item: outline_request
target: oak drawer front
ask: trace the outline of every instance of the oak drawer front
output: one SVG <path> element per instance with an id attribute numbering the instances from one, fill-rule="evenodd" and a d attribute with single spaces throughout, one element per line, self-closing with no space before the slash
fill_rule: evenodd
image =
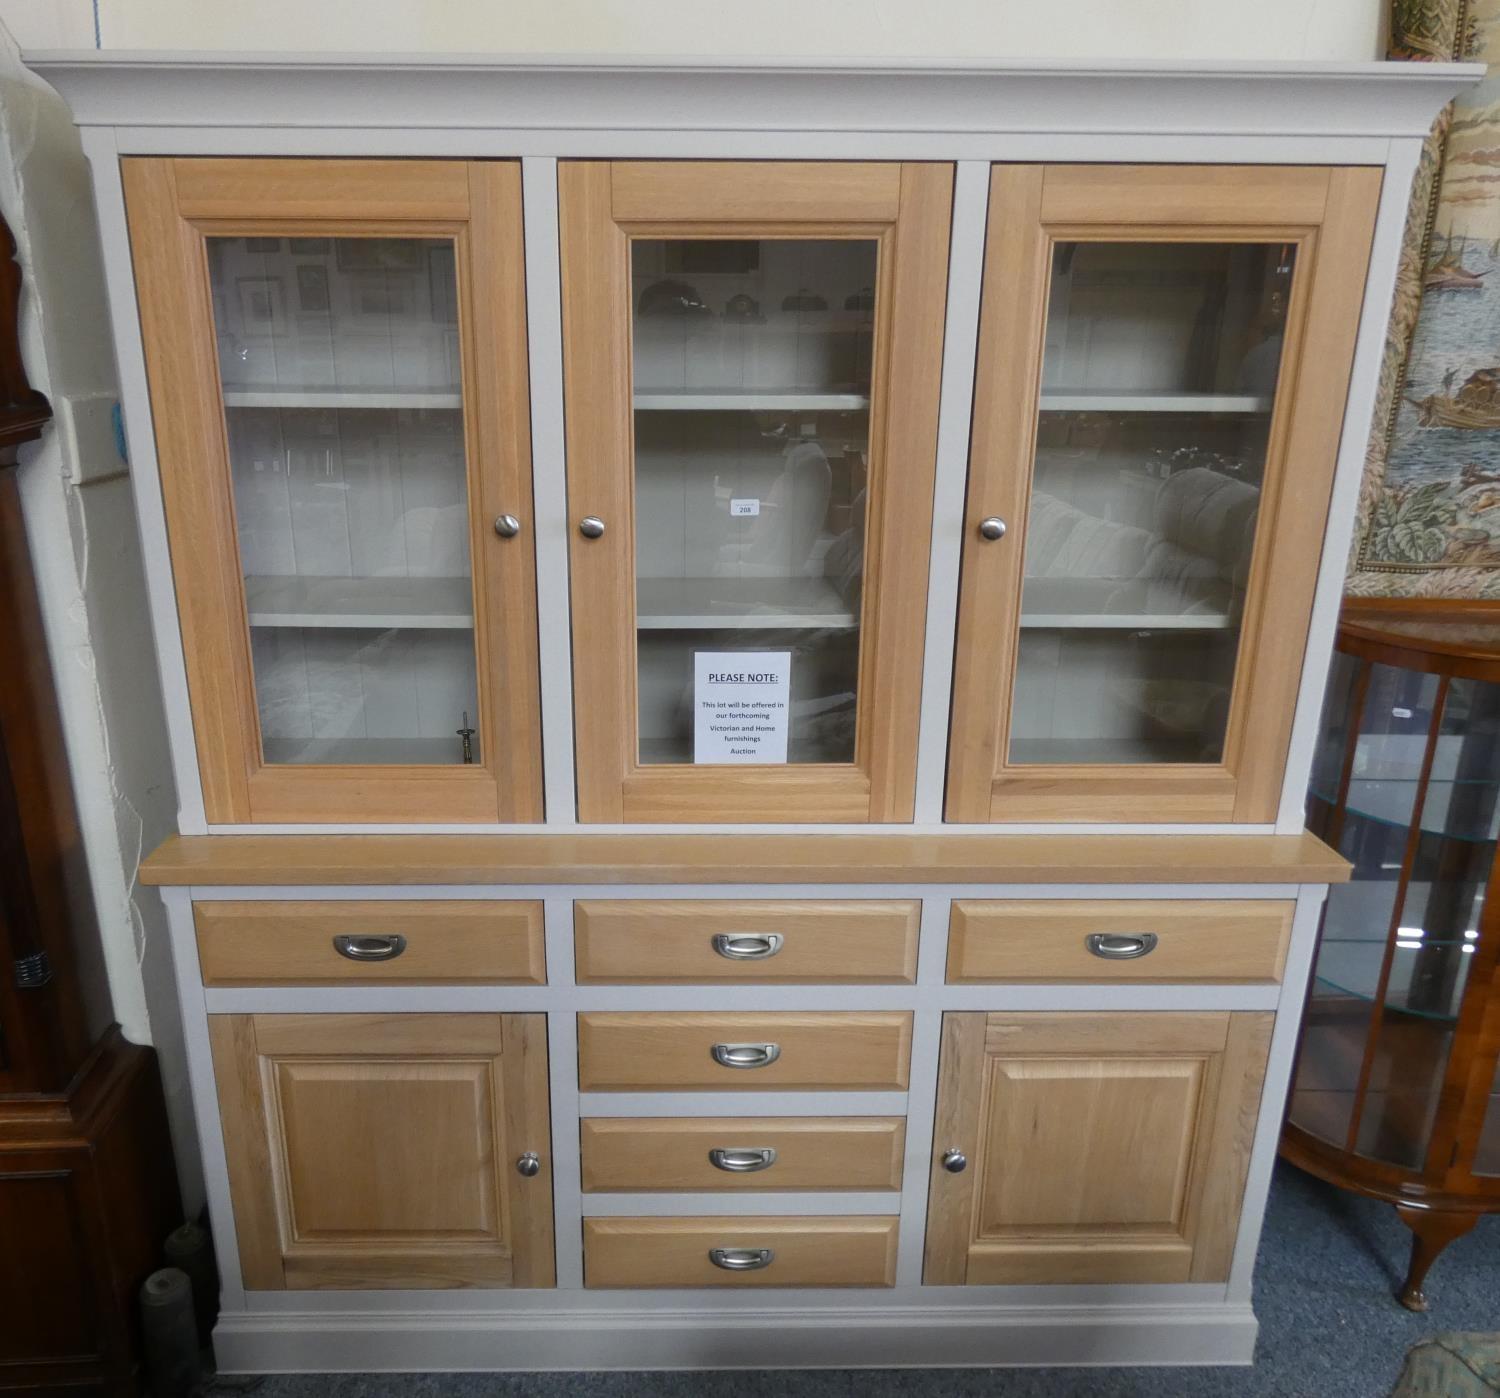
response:
<path id="1" fill-rule="evenodd" d="M 690 983 L 731 981 L 799 983 L 909 983 L 914 981 L 920 913 L 919 900 L 651 900 L 580 900 L 573 905 L 578 982 L 584 983 Z"/>
<path id="2" fill-rule="evenodd" d="M 1014 901 L 959 900 L 952 905 L 947 978 L 949 982 L 1101 981 L 1168 982 L 1184 981 L 1263 982 L 1281 979 L 1295 905 L 1289 901 L 1147 900 L 1064 900 Z"/>
<path id="3" fill-rule="evenodd" d="M 193 905 L 203 982 L 207 985 L 398 983 L 486 983 L 543 984 L 546 978 L 540 901 L 454 900 L 368 901 L 274 901 L 201 902 Z"/>
<path id="4" fill-rule="evenodd" d="M 588 1288 L 655 1288 L 733 1286 L 885 1287 L 893 1285 L 898 1223 L 896 1216 L 855 1216 L 834 1218 L 782 1217 L 589 1218 L 584 1220 L 584 1281 Z"/>
<path id="5" fill-rule="evenodd" d="M 912 1017 L 906 1012 L 796 1013 L 739 1013 L 591 1012 L 578 1015 L 579 1083 L 582 1091 L 838 1089 L 903 1090 L 907 1089 Z"/>
<path id="6" fill-rule="evenodd" d="M 584 1192 L 716 1191 L 721 1190 L 900 1190 L 906 1125 L 902 1118 L 748 1118 L 585 1118 L 581 1123 L 582 1180 Z"/>

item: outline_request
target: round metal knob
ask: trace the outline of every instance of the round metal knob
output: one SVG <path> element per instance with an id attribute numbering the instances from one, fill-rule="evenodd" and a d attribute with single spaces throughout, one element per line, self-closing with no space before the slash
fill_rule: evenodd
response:
<path id="1" fill-rule="evenodd" d="M 982 519 L 978 526 L 979 536 L 988 541 L 996 541 L 1004 537 L 1007 531 L 1007 526 L 1004 520 L 998 517 L 993 516 Z"/>
<path id="2" fill-rule="evenodd" d="M 494 529 L 497 535 L 503 538 L 514 538 L 520 531 L 521 527 L 520 522 L 513 514 L 500 514 L 494 521 Z"/>
<path id="3" fill-rule="evenodd" d="M 578 527 L 580 534 L 584 537 L 590 539 L 597 539 L 605 533 L 605 524 L 603 520 L 595 516 L 587 516 L 580 520 Z"/>
<path id="4" fill-rule="evenodd" d="M 956 1148 L 950 1148 L 944 1152 L 941 1161 L 943 1168 L 951 1173 L 960 1173 L 965 1170 L 968 1162 L 966 1156 Z"/>
<path id="5" fill-rule="evenodd" d="M 541 1171 L 541 1164 L 538 1154 L 534 1152 L 525 1152 L 516 1162 L 516 1168 L 519 1174 L 528 1178 L 536 1176 Z"/>

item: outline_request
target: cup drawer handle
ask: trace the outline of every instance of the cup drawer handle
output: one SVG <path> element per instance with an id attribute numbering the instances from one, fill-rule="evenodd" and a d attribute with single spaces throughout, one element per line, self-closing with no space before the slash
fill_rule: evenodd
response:
<path id="1" fill-rule="evenodd" d="M 377 962 L 391 960 L 399 956 L 407 949 L 407 939 L 401 934 L 360 935 L 340 934 L 333 937 L 333 946 L 338 954 L 348 959 L 359 962 Z"/>
<path id="2" fill-rule="evenodd" d="M 764 1269 L 772 1263 L 775 1257 L 774 1250 L 770 1248 L 711 1248 L 708 1253 L 709 1260 L 715 1267 L 728 1271 L 751 1271 Z"/>
<path id="3" fill-rule="evenodd" d="M 1158 936 L 1154 933 L 1121 934 L 1093 933 L 1085 938 L 1088 951 L 1095 956 L 1105 959 L 1118 960 L 1136 959 L 1145 956 L 1155 949 L 1158 943 Z"/>
<path id="4" fill-rule="evenodd" d="M 728 1173 L 748 1173 L 761 1171 L 770 1168 L 778 1158 L 775 1148 L 714 1148 L 708 1154 L 710 1163 L 715 1168 Z"/>
<path id="5" fill-rule="evenodd" d="M 782 949 L 784 939 L 781 933 L 715 933 L 711 939 L 712 948 L 719 956 L 732 960 L 762 960 L 774 956 Z"/>
<path id="6" fill-rule="evenodd" d="M 749 1043 L 717 1043 L 712 1046 L 711 1053 L 714 1060 L 723 1067 L 738 1069 L 755 1069 L 769 1066 L 780 1057 L 780 1046 L 774 1043 L 753 1044 Z"/>

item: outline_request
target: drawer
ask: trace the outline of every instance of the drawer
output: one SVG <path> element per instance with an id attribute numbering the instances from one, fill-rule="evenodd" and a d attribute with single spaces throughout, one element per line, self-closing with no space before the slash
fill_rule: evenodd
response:
<path id="1" fill-rule="evenodd" d="M 880 1287 L 893 1285 L 898 1223 L 896 1216 L 783 1217 L 586 1218 L 583 1231 L 585 1285 L 591 1288 L 749 1286 L 819 1286 Z"/>
<path id="2" fill-rule="evenodd" d="M 842 1089 L 906 1090 L 912 1018 L 908 1012 L 796 1013 L 671 1013 L 591 1012 L 578 1015 L 580 1089 L 586 1091 Z"/>
<path id="3" fill-rule="evenodd" d="M 577 978 L 580 983 L 758 982 L 807 983 L 909 983 L 914 981 L 920 913 L 919 900 L 579 900 L 574 906 Z"/>
<path id="4" fill-rule="evenodd" d="M 901 1118 L 585 1118 L 581 1123 L 582 1178 L 584 1192 L 712 1191 L 717 1190 L 899 1190 L 901 1181 L 906 1122 Z"/>
<path id="5" fill-rule="evenodd" d="M 385 983 L 498 983 L 541 984 L 545 982 L 542 905 L 534 901 L 458 900 L 358 901 L 202 901 L 193 907 L 203 982 L 207 985 Z M 346 955 L 337 944 L 344 938 L 354 939 Z M 358 959 L 362 949 L 372 959 Z"/>
<path id="6" fill-rule="evenodd" d="M 951 982 L 1099 981 L 1165 982 L 1188 981 L 1240 982 L 1275 981 L 1282 975 L 1295 904 L 1279 901 L 1151 900 L 1075 900 L 1017 901 L 958 900 L 952 906 L 947 979 Z"/>

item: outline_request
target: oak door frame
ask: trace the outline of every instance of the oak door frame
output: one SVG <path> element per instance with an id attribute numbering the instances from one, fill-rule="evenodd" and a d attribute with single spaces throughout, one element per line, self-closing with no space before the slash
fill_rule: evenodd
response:
<path id="1" fill-rule="evenodd" d="M 948 821 L 1106 820 L 1271 822 L 1276 817 L 1322 548 L 1382 175 L 1379 167 L 995 165 L 992 170 L 959 605 L 946 803 Z M 1053 245 L 1070 241 L 1291 243 L 1297 252 L 1222 761 L 1212 764 L 1009 764 L 1008 749 Z M 994 514 L 1012 525 L 1000 543 L 979 543 L 978 522 Z"/>
<path id="2" fill-rule="evenodd" d="M 542 817 L 541 746 L 526 319 L 519 163 L 507 161 L 149 157 L 121 162 L 172 567 L 205 813 L 211 823 L 352 821 L 539 821 Z M 263 759 L 205 240 L 212 236 L 350 236 L 451 238 L 455 249 L 478 703 L 479 762 L 456 766 L 271 764 Z M 519 515 L 520 534 L 502 541 L 488 524 L 499 513 Z"/>
<path id="3" fill-rule="evenodd" d="M 392 1014 L 211 1014 L 207 1021 L 243 1282 L 251 1290 L 404 1288 L 434 1283 L 417 1279 L 445 1272 L 447 1285 L 549 1288 L 556 1285 L 546 1015 L 538 1013 L 408 1013 Z M 270 1109 L 277 1100 L 274 1061 L 358 1060 L 363 1055 L 376 1062 L 394 1059 L 487 1064 L 491 1075 L 493 1140 L 490 1161 L 499 1233 L 509 1250 L 474 1240 L 426 1247 L 335 1244 L 298 1248 L 291 1236 L 293 1221 L 285 1142 Z M 540 1168 L 526 1178 L 513 1165 L 521 1152 L 535 1152 Z M 373 1142 L 369 1170 L 379 1173 L 378 1142 Z"/>
<path id="4" fill-rule="evenodd" d="M 1083 1273 L 1052 1278 L 1060 1282 L 1228 1281 L 1269 1057 L 1274 1012 L 1135 1011 L 1110 1013 L 949 1011 L 943 1016 L 924 1260 L 923 1285 L 985 1284 L 996 1279 L 983 1275 L 970 1278 L 971 1256 L 983 1260 L 985 1241 L 977 1237 L 976 1223 L 986 1172 L 991 1168 L 985 1096 L 992 1064 L 1008 1060 L 1127 1059 L 1200 1060 L 1202 1081 L 1184 1180 L 1182 1247 L 1187 1251 L 1185 1276 L 1123 1275 L 1102 1246 L 1104 1227 L 1073 1240 L 1063 1229 L 1017 1237 L 1016 1253 L 1030 1242 L 1039 1257 L 1052 1245 L 1073 1242 Z M 954 1147 L 968 1157 L 968 1167 L 955 1174 L 941 1167 L 941 1156 Z M 1124 1226 L 1118 1234 L 1124 1251 L 1134 1235 Z M 1154 1262 L 1149 1245 L 1141 1250 L 1143 1268 Z M 1102 1256 L 1087 1261 L 1091 1248 Z"/>
<path id="5" fill-rule="evenodd" d="M 602 162 L 559 162 L 565 402 L 570 530 L 587 514 L 604 518 L 608 530 L 599 540 L 570 537 L 578 813 L 583 822 L 675 821 L 827 822 L 906 821 L 913 815 L 953 176 L 952 164 L 690 161 Z M 640 764 L 638 754 L 630 241 L 634 238 L 862 238 L 879 243 L 855 755 L 854 763 L 743 767 Z"/>

